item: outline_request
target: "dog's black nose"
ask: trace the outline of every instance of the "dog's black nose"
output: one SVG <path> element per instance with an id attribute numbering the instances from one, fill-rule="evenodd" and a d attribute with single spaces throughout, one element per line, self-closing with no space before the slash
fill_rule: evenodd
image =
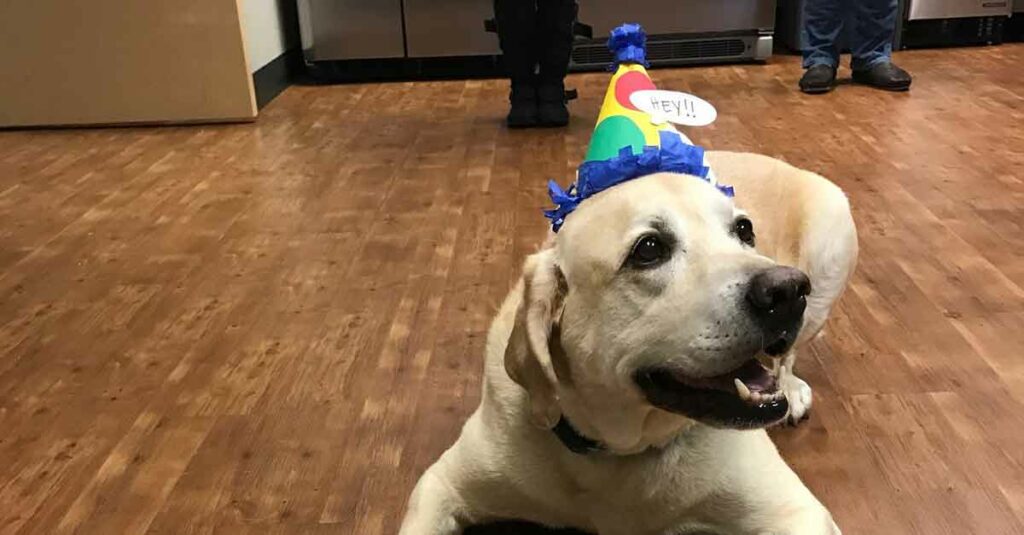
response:
<path id="1" fill-rule="evenodd" d="M 786 266 L 776 266 L 757 273 L 751 280 L 747 291 L 746 298 L 754 314 L 768 331 L 774 333 L 793 328 L 793 324 L 800 321 L 806 306 L 806 297 L 811 291 L 811 285 L 808 276 L 798 269 Z"/>

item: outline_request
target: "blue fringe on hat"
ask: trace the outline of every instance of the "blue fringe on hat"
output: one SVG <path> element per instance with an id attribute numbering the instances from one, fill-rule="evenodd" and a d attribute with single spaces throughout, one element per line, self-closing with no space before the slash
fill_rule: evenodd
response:
<path id="1" fill-rule="evenodd" d="M 616 157 L 601 161 L 587 161 L 580 166 L 576 183 L 564 191 L 553 179 L 548 182 L 549 196 L 557 208 L 543 212 L 551 220 L 553 231 L 557 232 L 569 214 L 585 199 L 609 188 L 627 181 L 659 172 L 672 172 L 696 176 L 708 181 L 709 168 L 704 165 L 704 148 L 683 143 L 678 133 L 670 131 L 659 131 L 661 147 L 645 146 L 639 154 L 634 154 L 631 146 L 622 147 Z M 715 185 L 727 197 L 733 197 L 734 192 L 731 186 Z"/>

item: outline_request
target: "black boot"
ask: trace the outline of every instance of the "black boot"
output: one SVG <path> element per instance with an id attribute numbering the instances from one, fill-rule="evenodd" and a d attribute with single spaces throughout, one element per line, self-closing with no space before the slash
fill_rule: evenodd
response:
<path id="1" fill-rule="evenodd" d="M 510 128 L 520 128 L 534 126 L 538 125 L 538 111 L 537 92 L 533 80 L 524 82 L 520 81 L 513 81 L 511 85 L 510 98 L 510 110 L 506 120 L 507 124 Z"/>
<path id="2" fill-rule="evenodd" d="M 822 64 L 818 64 L 812 66 L 806 70 L 799 82 L 799 86 L 802 91 L 809 94 L 817 94 L 829 92 L 835 87 L 836 73 L 836 68 L 830 65 Z"/>
<path id="3" fill-rule="evenodd" d="M 537 6 L 534 0 L 494 0 L 495 21 L 497 26 L 500 46 L 502 50 L 502 60 L 511 80 L 510 103 L 510 111 L 507 120 L 508 126 L 512 128 L 534 126 L 538 123 L 537 95 L 535 86 L 537 62 L 534 50 L 537 31 Z"/>
<path id="4" fill-rule="evenodd" d="M 567 73 L 574 39 L 573 28 L 578 8 L 575 0 L 540 0 L 538 4 L 538 34 L 537 45 L 539 66 L 538 87 L 538 120 L 542 126 L 566 126 L 569 120 L 564 84 L 564 79 Z"/>
<path id="5" fill-rule="evenodd" d="M 537 92 L 538 98 L 538 123 L 542 126 L 548 126 L 557 127 L 566 126 L 569 121 L 569 112 L 566 105 L 565 91 L 563 82 L 560 81 L 556 83 L 548 83 L 538 86 Z"/>
<path id="6" fill-rule="evenodd" d="M 875 65 L 867 69 L 861 70 L 854 70 L 852 77 L 854 82 L 867 85 L 881 89 L 892 91 L 904 91 L 908 90 L 912 82 L 912 77 L 908 72 L 890 62 L 886 61 Z"/>

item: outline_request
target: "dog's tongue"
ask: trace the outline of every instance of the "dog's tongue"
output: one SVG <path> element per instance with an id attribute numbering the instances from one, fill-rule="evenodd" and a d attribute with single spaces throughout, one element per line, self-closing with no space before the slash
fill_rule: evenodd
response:
<path id="1" fill-rule="evenodd" d="M 737 378 L 742 382 L 753 392 L 760 392 L 773 390 L 775 385 L 775 379 L 773 375 L 759 363 L 756 359 L 752 359 L 737 370 L 733 372 L 733 377 Z"/>
<path id="2" fill-rule="evenodd" d="M 751 359 L 738 368 L 720 375 L 706 378 L 696 379 L 676 375 L 677 379 L 685 384 L 699 388 L 714 389 L 730 392 L 735 392 L 734 380 L 738 379 L 744 383 L 751 392 L 768 392 L 775 389 L 775 377 L 755 359 Z"/>

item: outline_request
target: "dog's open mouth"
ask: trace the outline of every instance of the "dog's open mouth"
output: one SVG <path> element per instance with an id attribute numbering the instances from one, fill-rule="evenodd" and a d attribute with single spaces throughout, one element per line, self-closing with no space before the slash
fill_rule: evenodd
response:
<path id="1" fill-rule="evenodd" d="M 651 404 L 660 408 L 683 415 L 713 426 L 741 429 L 764 427 L 780 421 L 788 413 L 788 403 L 782 391 L 778 389 L 778 378 L 756 359 L 752 358 L 734 370 L 717 376 L 702 378 L 692 378 L 672 370 L 660 368 L 643 369 L 636 373 L 635 380 Z"/>

